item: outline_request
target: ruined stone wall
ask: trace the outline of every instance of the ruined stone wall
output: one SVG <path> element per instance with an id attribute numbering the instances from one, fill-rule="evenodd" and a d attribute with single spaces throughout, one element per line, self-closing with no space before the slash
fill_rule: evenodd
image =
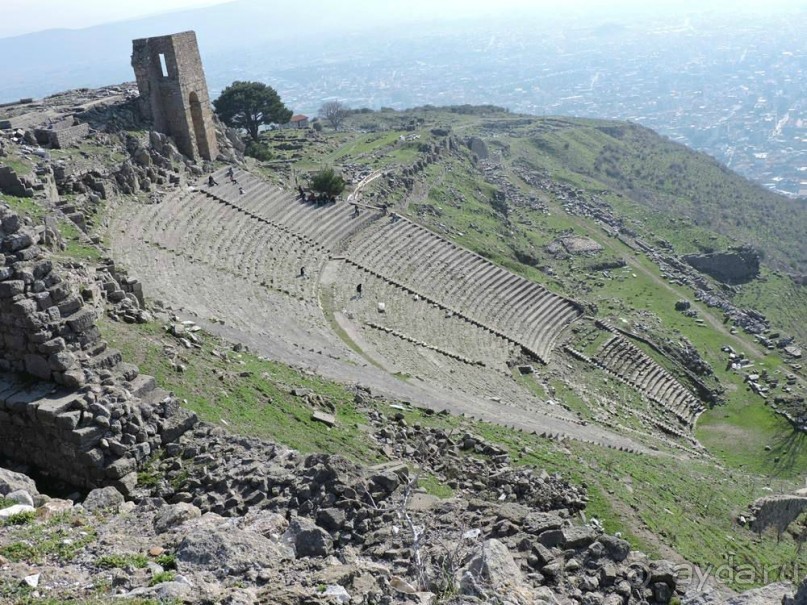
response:
<path id="1" fill-rule="evenodd" d="M 35 129 L 34 134 L 38 142 L 43 145 L 49 145 L 50 147 L 58 149 L 65 148 L 77 142 L 85 137 L 89 134 L 89 124 L 84 123 L 60 128 L 44 129 Z"/>
<path id="2" fill-rule="evenodd" d="M 0 456 L 32 466 L 41 472 L 76 486 L 87 488 L 113 484 L 125 493 L 135 487 L 137 468 L 160 446 L 173 440 L 196 423 L 195 415 L 181 409 L 175 397 L 157 388 L 152 377 L 141 376 L 134 365 L 122 363 L 120 351 L 108 348 L 95 324 L 97 310 L 83 300 L 83 293 L 59 273 L 38 244 L 43 230 L 25 226 L 18 215 L 0 205 L 0 249 L 5 263 L 0 270 Z"/>
<path id="3" fill-rule="evenodd" d="M 741 284 L 755 279 L 759 273 L 759 255 L 754 250 L 746 248 L 706 254 L 685 256 L 683 260 L 696 269 L 711 276 L 719 281 L 729 284 Z"/>
<path id="4" fill-rule="evenodd" d="M 2 223 L 0 247 L 5 262 L 0 274 L 0 370 L 25 372 L 37 378 L 76 388 L 84 385 L 84 375 L 77 355 L 89 356 L 101 338 L 94 324 L 95 315 L 93 310 L 84 306 L 81 296 L 53 270 L 52 262 L 46 258 L 38 243 L 42 231 L 23 226 L 18 215 L 5 208 L 0 208 Z"/>
<path id="5" fill-rule="evenodd" d="M 181 152 L 192 158 L 214 159 L 218 153 L 208 91 L 194 31 L 189 31 L 171 35 L 133 40 L 132 64 L 140 93 L 140 107 L 144 118 L 153 121 L 156 130 L 172 136 Z"/>
<path id="6" fill-rule="evenodd" d="M 781 533 L 802 514 L 807 512 L 807 497 L 790 495 L 772 496 L 761 498 L 754 502 L 749 513 L 751 517 L 751 526 L 753 530 L 760 533 L 772 528 Z"/>
<path id="7" fill-rule="evenodd" d="M 8 166 L 0 166 L 0 192 L 19 197 L 32 197 L 34 193 L 33 189 L 23 182 L 12 168 Z"/>

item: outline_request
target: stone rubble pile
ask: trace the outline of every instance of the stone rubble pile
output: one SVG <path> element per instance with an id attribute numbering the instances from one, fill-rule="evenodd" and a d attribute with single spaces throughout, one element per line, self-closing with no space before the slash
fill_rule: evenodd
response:
<path id="1" fill-rule="evenodd" d="M 335 456 L 302 454 L 274 444 L 228 434 L 222 429 L 201 425 L 169 445 L 155 475 L 166 474 L 154 488 L 139 488 L 128 502 L 112 486 L 92 490 L 80 504 L 40 494 L 30 477 L 0 469 L 1 519 L 33 514 L 28 522 L 63 537 L 63 545 L 81 544 L 70 559 L 48 558 L 36 564 L 21 560 L 0 558 L 0 577 L 7 586 L 27 585 L 33 597 L 154 599 L 192 603 L 311 605 L 361 604 L 462 605 L 495 603 L 514 605 L 666 605 L 677 600 L 688 605 L 774 603 L 800 604 L 807 593 L 807 586 L 772 585 L 729 599 L 696 591 L 685 594 L 671 562 L 650 560 L 619 537 L 604 534 L 598 522 L 576 524 L 571 509 L 536 500 L 529 505 L 514 500 L 488 497 L 501 491 L 501 485 L 478 494 L 474 485 L 443 501 L 417 488 L 412 471 L 400 463 L 364 468 Z M 500 456 L 497 446 L 465 434 L 457 440 L 474 455 Z M 386 426 L 395 444 L 407 448 L 406 426 L 394 418 L 376 418 L 373 424 Z M 0 536 L 0 548 L 31 534 L 25 524 L 11 524 Z M 265 496 L 244 507 L 247 487 Z M 383 447 L 390 447 L 390 436 L 375 435 Z M 485 484 L 490 478 L 482 472 L 478 480 Z M 579 501 L 579 491 L 567 500 Z"/>
<path id="2" fill-rule="evenodd" d="M 619 538 L 602 534 L 599 524 L 575 525 L 573 516 L 585 506 L 585 493 L 556 476 L 510 466 L 507 451 L 469 434 L 454 436 L 439 430 L 408 425 L 395 413 L 390 419 L 377 412 L 370 414 L 376 446 L 393 460 L 367 469 L 331 455 L 304 455 L 284 447 L 255 439 L 230 435 L 225 430 L 202 424 L 165 448 L 165 456 L 153 470 L 157 484 L 134 493 L 145 502 L 154 497 L 171 504 L 162 507 L 181 517 L 203 515 L 215 527 L 246 528 L 252 519 L 261 518 L 264 541 L 250 564 L 238 561 L 253 538 L 233 528 L 223 532 L 197 520 L 193 539 L 186 536 L 177 548 L 180 565 L 205 562 L 223 582 L 251 567 L 245 578 L 258 584 L 279 579 L 277 556 L 299 562 L 307 557 L 315 579 L 327 573 L 357 603 L 434 603 L 437 593 L 457 592 L 456 603 L 668 603 L 677 588 L 671 563 L 650 561 Z M 454 489 L 455 496 L 444 501 L 418 488 L 418 480 L 430 474 Z M 364 575 L 360 569 L 344 569 L 364 560 Z M 299 598 L 305 587 L 286 588 Z M 219 560 L 231 554 L 233 561 Z"/>

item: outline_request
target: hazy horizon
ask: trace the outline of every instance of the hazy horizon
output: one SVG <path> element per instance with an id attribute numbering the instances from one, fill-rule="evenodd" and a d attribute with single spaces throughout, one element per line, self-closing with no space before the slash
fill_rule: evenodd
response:
<path id="1" fill-rule="evenodd" d="M 742 0 L 733 2 L 729 0 L 696 0 L 662 1 L 649 5 L 642 0 L 614 0 L 604 5 L 596 0 L 500 0 L 494 4 L 486 0 L 443 0 L 438 3 L 425 0 L 412 0 L 405 2 L 390 0 L 353 0 L 350 21 L 356 26 L 392 24 L 397 20 L 412 21 L 489 16 L 501 17 L 505 11 L 517 11 L 524 14 L 540 14 L 553 17 L 565 14 L 587 14 L 597 17 L 612 15 L 623 17 L 633 14 L 644 16 L 715 12 L 735 13 L 748 11 L 768 13 L 785 10 L 807 10 L 807 0 Z M 57 30 L 77 30 L 197 9 L 217 5 L 250 3 L 250 0 L 141 0 L 136 3 L 112 3 L 107 0 L 78 0 L 71 2 L 69 14 L 63 11 L 64 3 L 60 0 L 5 0 L 3 10 L 5 18 L 0 24 L 0 39 Z M 345 4 L 331 0 L 309 0 L 308 5 L 318 13 L 331 10 L 331 15 L 337 22 Z M 297 5 L 293 9 L 306 16 L 304 9 Z M 270 15 L 278 7 L 267 7 Z"/>
<path id="2" fill-rule="evenodd" d="M 807 51 L 802 38 L 807 26 L 807 0 L 773 0 L 769 2 L 688 1 L 653 5 L 627 0 L 603 6 L 589 0 L 551 1 L 503 0 L 495 5 L 488 2 L 390 2 L 310 0 L 303 5 L 270 6 L 259 0 L 235 0 L 225 3 L 208 0 L 165 0 L 160 14 L 74 30 L 53 30 L 0 39 L 0 56 L 13 58 L 0 63 L 0 103 L 81 88 L 95 88 L 134 80 L 130 63 L 131 39 L 195 30 L 212 100 L 233 80 L 257 80 L 271 85 L 294 112 L 314 115 L 324 100 L 337 98 L 352 107 L 403 109 L 420 105 L 496 104 L 517 112 L 631 120 L 716 157 L 726 165 L 774 189 L 794 194 L 807 188 Z M 90 4 L 77 2 L 76 17 Z"/>

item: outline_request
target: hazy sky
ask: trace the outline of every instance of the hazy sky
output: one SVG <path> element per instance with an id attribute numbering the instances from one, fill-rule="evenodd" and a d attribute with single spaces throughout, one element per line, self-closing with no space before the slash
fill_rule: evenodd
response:
<path id="1" fill-rule="evenodd" d="M 0 37 L 12 36 L 41 30 L 59 28 L 77 29 L 114 21 L 129 19 L 158 13 L 223 3 L 228 0 L 52 0 L 0 0 L 3 17 L 0 21 Z"/>
<path id="2" fill-rule="evenodd" d="M 383 13 L 385 5 L 390 8 L 391 15 L 398 14 L 404 9 L 409 16 L 427 17 L 432 15 L 442 17 L 486 13 L 500 16 L 504 11 L 516 9 L 543 11 L 590 11 L 602 14 L 610 11 L 619 12 L 634 10 L 647 14 L 652 11 L 667 13 L 698 11 L 711 9 L 740 10 L 754 9 L 772 11 L 786 7 L 807 8 L 807 0 L 409 0 L 353 0 L 358 6 L 365 5 L 375 14 Z M 223 4 L 229 0 L 0 0 L 3 17 L 0 21 L 0 38 L 49 29 L 60 28 L 76 29 L 116 21 L 214 4 Z M 315 10 L 326 10 L 329 5 L 338 11 L 341 0 L 318 0 Z M 305 14 L 306 0 L 298 3 L 301 14 Z M 287 0 L 259 0 L 264 3 Z M 355 10 L 354 15 L 360 15 L 365 11 Z"/>

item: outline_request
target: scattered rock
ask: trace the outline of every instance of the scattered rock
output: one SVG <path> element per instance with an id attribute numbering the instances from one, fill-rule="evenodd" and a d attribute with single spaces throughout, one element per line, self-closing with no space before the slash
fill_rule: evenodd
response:
<path id="1" fill-rule="evenodd" d="M 124 502 L 124 497 L 118 490 L 108 485 L 107 487 L 99 488 L 92 490 L 83 501 L 82 505 L 86 510 L 91 512 L 102 510 L 108 510 L 117 511 Z"/>
<path id="2" fill-rule="evenodd" d="M 157 534 L 162 534 L 170 529 L 180 525 L 190 519 L 201 517 L 201 511 L 193 504 L 181 502 L 177 504 L 164 506 L 159 509 L 155 515 L 154 520 L 154 528 Z"/>

